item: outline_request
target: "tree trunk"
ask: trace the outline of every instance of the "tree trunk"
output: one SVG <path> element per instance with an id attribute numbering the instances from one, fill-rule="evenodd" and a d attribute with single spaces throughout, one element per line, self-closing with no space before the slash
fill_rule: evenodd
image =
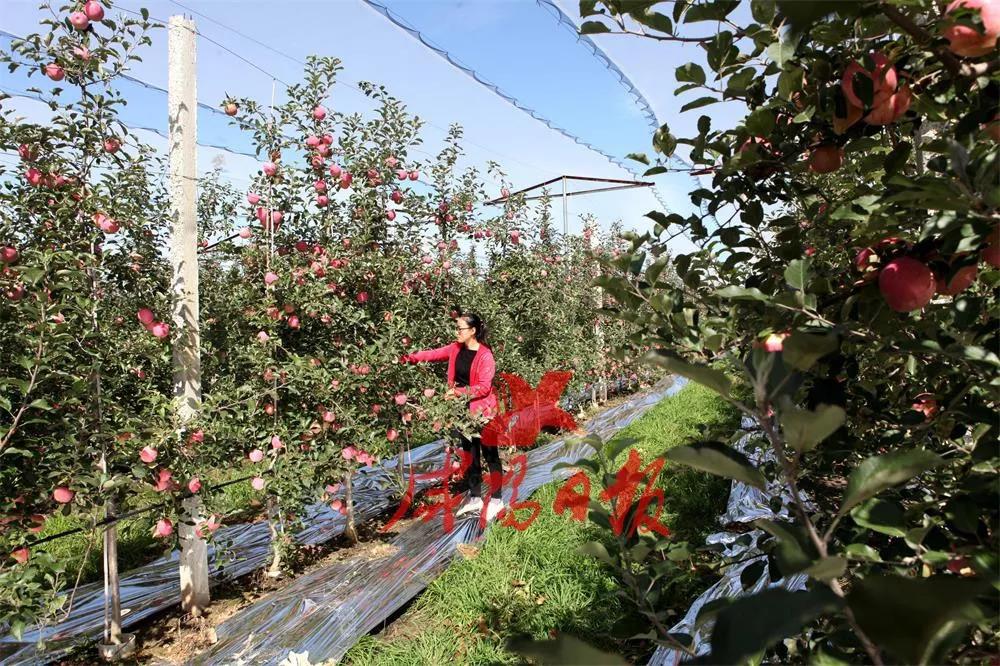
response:
<path id="1" fill-rule="evenodd" d="M 268 517 L 271 540 L 272 552 L 272 560 L 267 572 L 267 576 L 273 578 L 278 578 L 282 576 L 281 566 L 282 562 L 283 542 L 284 534 L 280 522 L 280 513 L 277 508 L 277 501 L 272 497 L 268 499 Z"/>
<path id="2" fill-rule="evenodd" d="M 358 537 L 355 525 L 355 518 L 353 498 L 352 478 L 353 474 L 349 470 L 345 475 L 344 479 L 345 495 L 344 501 L 346 508 L 346 516 L 347 522 L 345 527 L 344 534 L 351 544 L 358 544 Z"/>

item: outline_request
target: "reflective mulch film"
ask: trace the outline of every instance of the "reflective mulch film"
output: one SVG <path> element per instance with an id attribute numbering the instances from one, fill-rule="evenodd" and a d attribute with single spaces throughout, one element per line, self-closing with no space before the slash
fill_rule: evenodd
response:
<path id="1" fill-rule="evenodd" d="M 103 582 L 82 585 L 77 591 L 71 611 L 66 619 L 54 625 L 26 631 L 20 641 L 9 635 L 0 639 L 0 664 L 38 663 L 54 659 L 81 641 L 98 639 L 103 635 L 104 617 Z M 180 603 L 180 586 L 178 569 L 179 549 L 169 554 L 123 575 L 120 582 L 123 627 Z M 242 576 L 266 565 L 270 556 L 270 534 L 267 521 L 224 526 L 215 534 L 219 543 L 232 542 L 232 547 L 223 552 L 236 555 L 235 559 L 222 557 L 210 544 L 208 553 L 210 577 L 213 583 Z M 385 512 L 394 502 L 394 480 L 399 458 L 392 458 L 379 467 L 364 467 L 356 473 L 353 480 L 356 522 L 361 523 Z M 309 545 L 323 543 L 341 534 L 346 526 L 346 517 L 330 509 L 326 503 L 318 503 L 308 508 L 304 517 L 305 527 L 294 536 L 297 542 Z M 404 466 L 412 465 L 414 472 L 428 472 L 441 466 L 445 440 L 438 440 L 413 449 L 404 459 Z M 37 652 L 36 643 L 43 639 L 47 643 L 45 653 Z"/>
<path id="2" fill-rule="evenodd" d="M 55 624 L 28 629 L 19 641 L 9 634 L 0 638 L 0 666 L 45 663 L 57 659 L 80 642 L 101 639 L 104 623 L 104 583 L 98 582 L 82 586 L 77 590 L 71 611 L 65 619 Z M 178 568 L 179 550 L 170 554 L 123 574 L 120 583 L 123 627 L 127 628 L 143 619 L 179 604 L 180 590 Z M 239 577 L 266 566 L 270 556 L 270 533 L 266 521 L 225 526 L 214 537 L 220 543 L 231 542 L 233 546 L 225 552 L 235 554 L 235 559 L 226 558 L 209 546 L 209 568 L 212 584 Z M 377 467 L 362 468 L 355 475 L 353 482 L 356 521 L 360 524 L 382 514 L 396 502 L 395 481 L 398 459 L 394 458 Z M 680 389 L 660 384 L 649 392 L 637 395 L 625 403 L 600 414 L 588 423 L 588 430 L 604 436 L 611 434 L 631 421 L 670 391 Z M 297 542 L 306 545 L 321 544 L 343 533 L 347 518 L 321 502 L 307 508 L 304 518 L 305 527 L 293 536 Z M 441 468 L 444 452 L 444 440 L 438 440 L 413 449 L 404 459 L 404 465 L 416 475 L 431 472 Z M 432 485 L 436 481 L 428 480 L 415 483 L 417 492 Z M 623 380 L 612 386 L 612 391 L 625 388 L 627 384 Z M 41 639 L 47 644 L 43 653 L 36 648 Z M 531 477 L 530 471 L 521 488 L 527 488 Z M 581 403 L 588 399 L 581 394 Z"/>
<path id="3" fill-rule="evenodd" d="M 805 589 L 807 576 L 800 574 L 775 581 L 770 580 L 769 567 L 765 566 L 759 579 L 748 587 L 743 587 L 741 573 L 751 564 L 767 557 L 757 546 L 758 540 L 766 534 L 761 530 L 754 530 L 748 533 L 721 532 L 708 536 L 705 543 L 722 545 L 722 557 L 739 560 L 721 568 L 722 578 L 695 599 L 684 617 L 670 629 L 670 633 L 686 635 L 692 638 L 692 648 L 699 657 L 711 651 L 710 639 L 713 623 L 709 620 L 699 626 L 697 622 L 698 614 L 707 603 L 718 599 L 733 598 L 756 593 L 770 587 L 784 587 L 792 591 Z M 733 481 L 726 512 L 719 518 L 721 524 L 747 523 L 760 518 L 789 518 L 790 491 L 776 483 L 769 484 L 766 493 L 738 481 Z M 733 447 L 746 455 L 756 465 L 775 459 L 773 451 L 767 447 L 760 432 L 747 432 Z M 661 646 L 654 653 L 648 664 L 652 666 L 678 666 L 687 657 L 683 652 Z M 783 500 L 780 511 L 774 514 L 770 507 L 770 498 L 779 494 Z M 745 430 L 754 426 L 753 422 L 744 419 L 742 426 Z M 805 504 L 809 506 L 809 498 L 804 498 Z"/>
<path id="4" fill-rule="evenodd" d="M 445 531 L 440 517 L 427 522 L 409 522 L 389 544 L 389 551 L 377 559 L 352 558 L 300 577 L 287 587 L 266 597 L 217 628 L 218 643 L 190 663 L 199 664 L 277 664 L 294 653 L 313 663 L 341 658 L 354 643 L 377 626 L 420 592 L 447 567 L 458 545 L 480 538 L 479 515 L 472 515 L 457 520 L 451 533 Z M 552 470 L 556 464 L 575 461 L 594 452 L 584 442 L 560 440 L 528 452 L 527 472 L 518 490 L 518 499 L 524 499 L 545 483 L 570 477 L 572 469 Z M 610 409 L 591 420 L 585 429 L 606 439 L 636 419 L 663 398 L 680 390 L 686 382 L 679 380 L 672 383 L 665 382 L 623 404 Z M 511 489 L 504 488 L 504 498 L 509 504 Z"/>

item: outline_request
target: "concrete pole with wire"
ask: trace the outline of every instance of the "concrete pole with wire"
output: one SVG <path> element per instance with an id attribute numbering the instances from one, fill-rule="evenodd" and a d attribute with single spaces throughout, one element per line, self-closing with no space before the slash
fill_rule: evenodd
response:
<path id="1" fill-rule="evenodd" d="M 194 21 L 180 15 L 169 18 L 168 39 L 168 124 L 170 213 L 172 221 L 170 256 L 173 272 L 173 323 L 176 331 L 173 346 L 173 378 L 178 420 L 182 427 L 197 414 L 201 403 L 201 383 L 197 238 L 197 103 L 196 76 L 196 29 Z M 198 537 L 193 524 L 203 519 L 201 499 L 194 495 L 183 500 L 184 518 L 178 528 L 181 545 L 180 561 L 181 603 L 183 611 L 196 617 L 202 615 L 210 602 L 208 572 L 207 543 Z"/>
<path id="2" fill-rule="evenodd" d="M 567 180 L 566 176 L 562 176 L 562 201 L 563 223 L 563 232 L 564 236 L 568 235 L 568 223 L 567 192 Z"/>

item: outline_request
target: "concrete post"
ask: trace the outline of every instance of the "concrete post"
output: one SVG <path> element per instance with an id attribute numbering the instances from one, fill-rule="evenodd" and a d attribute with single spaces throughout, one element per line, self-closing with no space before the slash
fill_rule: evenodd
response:
<path id="1" fill-rule="evenodd" d="M 176 331 L 173 346 L 173 378 L 178 419 L 183 424 L 197 413 L 201 400 L 198 269 L 197 243 L 197 153 L 196 29 L 194 22 L 182 16 L 171 16 L 168 30 L 168 69 L 169 180 L 172 226 L 170 252 L 173 271 L 173 324 Z M 181 541 L 180 572 L 182 610 L 195 616 L 201 616 L 210 601 L 206 542 L 196 536 L 193 526 L 184 523 L 202 519 L 200 498 L 195 496 L 184 500 L 185 519 L 177 529 Z"/>
<path id="2" fill-rule="evenodd" d="M 568 235 L 568 229 L 567 184 L 567 180 L 565 176 L 562 177 L 562 201 L 563 223 L 563 234 L 564 236 Z"/>

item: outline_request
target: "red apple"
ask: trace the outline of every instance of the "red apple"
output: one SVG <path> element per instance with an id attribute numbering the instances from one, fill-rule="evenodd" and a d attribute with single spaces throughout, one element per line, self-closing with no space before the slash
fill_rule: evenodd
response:
<path id="1" fill-rule="evenodd" d="M 235 116 L 238 111 L 238 107 L 234 102 L 229 102 L 224 105 L 224 111 L 226 115 L 231 116 Z"/>
<path id="2" fill-rule="evenodd" d="M 939 406 L 936 400 L 931 393 L 922 393 L 916 396 L 915 401 L 912 406 L 913 410 L 923 413 L 926 419 L 929 420 L 935 416 L 939 410 Z"/>
<path id="3" fill-rule="evenodd" d="M 156 538 L 165 538 L 170 536 L 173 532 L 173 523 L 169 519 L 163 518 L 157 521 L 152 531 L 152 535 Z"/>
<path id="4" fill-rule="evenodd" d="M 940 294 L 952 296 L 956 295 L 963 291 L 973 284 L 977 277 L 978 271 L 977 266 L 966 266 L 958 270 L 952 278 L 946 282 L 946 276 L 942 276 L 942 278 L 937 280 L 937 290 Z"/>
<path id="5" fill-rule="evenodd" d="M 1000 268 L 1000 225 L 997 225 L 988 238 L 987 244 L 986 248 L 981 251 L 980 255 L 981 259 L 994 268 Z"/>
<path id="6" fill-rule="evenodd" d="M 945 16 L 961 8 L 972 10 L 979 10 L 979 18 L 983 23 L 984 32 L 980 32 L 975 28 L 957 24 L 950 24 L 944 29 L 943 36 L 950 42 L 949 49 L 958 56 L 973 57 L 987 55 L 995 49 L 1000 29 L 1000 3 L 995 0 L 955 0 L 948 5 Z"/>
<path id="7" fill-rule="evenodd" d="M 109 137 L 104 140 L 103 147 L 104 151 L 110 154 L 114 154 L 121 148 L 121 144 L 120 140 L 114 137 Z"/>
<path id="8" fill-rule="evenodd" d="M 0 262 L 7 264 L 13 264 L 18 261 L 19 255 L 17 249 L 11 246 L 3 246 L 0 250 Z"/>
<path id="9" fill-rule="evenodd" d="M 900 257 L 889 262 L 881 271 L 878 279 L 879 289 L 889 307 L 898 312 L 908 312 L 921 309 L 929 303 L 935 292 L 936 284 L 933 274 L 925 264 L 910 257 Z"/>
<path id="10" fill-rule="evenodd" d="M 26 144 L 19 144 L 17 151 L 20 158 L 25 161 L 34 161 L 37 157 L 37 147 Z"/>
<path id="11" fill-rule="evenodd" d="M 323 120 L 327 114 L 327 110 L 321 105 L 317 105 L 313 110 L 312 114 L 315 120 Z"/>
<path id="12" fill-rule="evenodd" d="M 396 440 L 398 438 L 399 434 L 397 430 L 391 428 L 387 431 L 386 436 L 387 440 L 391 442 Z"/>
<path id="13" fill-rule="evenodd" d="M 89 27 L 90 21 L 86 14 L 78 11 L 70 14 L 69 19 L 70 24 L 78 31 L 85 31 Z"/>
<path id="14" fill-rule="evenodd" d="M 143 462 L 147 464 L 153 462 L 158 454 L 156 450 L 151 446 L 144 446 L 140 452 L 139 450 L 139 459 Z"/>
<path id="15" fill-rule="evenodd" d="M 63 80 L 65 74 L 65 70 L 61 66 L 56 63 L 50 63 L 44 67 L 44 72 L 47 77 L 56 82 Z"/>
<path id="16" fill-rule="evenodd" d="M 54 489 L 53 494 L 53 498 L 57 503 L 66 504 L 72 502 L 75 496 L 75 492 L 67 487 L 61 486 Z"/>
<path id="17" fill-rule="evenodd" d="M 843 159 L 843 150 L 835 145 L 823 145 L 812 150 L 808 159 L 809 169 L 816 173 L 823 174 L 834 172 L 841 167 Z"/>
<path id="18" fill-rule="evenodd" d="M 30 551 L 28 547 L 23 547 L 12 551 L 11 556 L 14 560 L 20 564 L 25 564 L 29 560 L 30 556 Z"/>
<path id="19" fill-rule="evenodd" d="M 103 20 L 105 13 L 104 8 L 100 2 L 96 0 L 88 0 L 84 6 L 83 13 L 92 21 L 99 21 Z"/>

